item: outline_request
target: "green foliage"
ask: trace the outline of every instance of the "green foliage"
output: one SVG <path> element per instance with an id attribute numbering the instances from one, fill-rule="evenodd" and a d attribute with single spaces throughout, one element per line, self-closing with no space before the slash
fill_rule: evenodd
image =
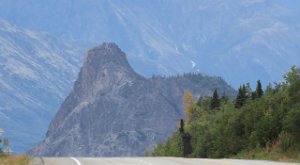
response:
<path id="1" fill-rule="evenodd" d="M 299 130 L 300 122 L 300 104 L 296 104 L 298 105 L 289 110 L 287 114 L 284 119 L 284 127 L 286 131 L 287 131 L 296 138 L 300 139 L 300 128 Z"/>
<path id="2" fill-rule="evenodd" d="M 152 155 L 155 156 L 172 156 L 183 157 L 183 144 L 182 135 L 177 131 L 168 139 L 166 143 L 162 144 L 161 143 L 157 145 L 157 146 L 153 151 Z"/>
<path id="3" fill-rule="evenodd" d="M 180 123 L 179 132 L 183 134 L 184 132 L 184 120 L 182 119 L 181 118 Z"/>
<path id="4" fill-rule="evenodd" d="M 285 132 L 283 132 L 279 135 L 280 147 L 282 150 L 282 151 L 286 152 L 287 151 L 294 145 L 295 141 L 295 139 L 289 134 Z"/>
<path id="5" fill-rule="evenodd" d="M 220 99 L 218 93 L 216 88 L 213 94 L 213 98 L 212 96 L 210 108 L 213 109 L 218 109 L 220 106 Z"/>
<path id="6" fill-rule="evenodd" d="M 260 151 L 265 156 L 271 148 L 272 152 L 281 153 L 289 153 L 294 151 L 299 152 L 300 146 L 300 70 L 293 66 L 291 71 L 285 75 L 286 82 L 282 83 L 275 83 L 274 89 L 270 83 L 264 93 L 260 81 L 257 81 L 256 91 L 252 91 L 249 84 L 240 86 L 236 100 L 226 99 L 220 99 L 216 90 L 213 97 L 200 97 L 196 104 L 192 99 L 188 99 L 190 111 L 186 111 L 189 119 L 185 126 L 184 131 L 177 131 L 169 138 L 167 142 L 163 144 L 159 144 L 155 150 L 155 155 L 160 156 L 183 156 L 182 132 L 188 133 L 191 137 L 192 154 L 189 156 L 198 157 L 230 157 L 234 155 L 238 155 L 254 151 Z"/>
<path id="7" fill-rule="evenodd" d="M 256 92 L 255 91 L 257 98 L 259 98 L 263 96 L 263 92 L 262 87 L 260 80 L 257 81 Z"/>
<path id="8" fill-rule="evenodd" d="M 158 143 L 155 149 L 153 150 L 152 155 L 153 156 L 165 156 L 165 147 L 163 143 Z"/>
<path id="9" fill-rule="evenodd" d="M 288 86 L 288 91 L 289 97 L 292 103 L 296 103 L 299 102 L 300 98 L 300 71 L 299 67 L 298 69 L 294 66 L 293 66 L 290 72 L 286 74 L 284 78 L 286 79 L 286 83 L 289 87 Z"/>
<path id="10" fill-rule="evenodd" d="M 235 104 L 235 108 L 240 108 L 245 104 L 248 97 L 247 93 L 247 89 L 245 85 L 243 85 L 238 89 L 238 93 Z"/>
<path id="11" fill-rule="evenodd" d="M 145 157 L 147 157 L 151 156 L 151 153 L 147 148 L 145 152 Z"/>

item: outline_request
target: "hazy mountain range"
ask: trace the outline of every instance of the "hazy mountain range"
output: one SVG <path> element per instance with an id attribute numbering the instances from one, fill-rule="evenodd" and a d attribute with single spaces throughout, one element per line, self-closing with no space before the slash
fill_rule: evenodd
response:
<path id="1" fill-rule="evenodd" d="M 169 74 L 197 71 L 210 75 L 220 75 L 237 88 L 241 83 L 249 82 L 253 83 L 260 78 L 264 83 L 280 80 L 283 74 L 294 64 L 299 65 L 300 61 L 299 55 L 300 49 L 300 27 L 299 23 L 300 17 L 300 2 L 293 0 L 282 1 L 268 0 L 232 0 L 228 1 L 218 0 L 156 0 L 146 1 L 134 0 L 128 1 L 106 0 L 87 0 L 83 1 L 63 0 L 42 1 L 28 0 L 1 0 L 0 5 L 0 16 L 19 26 L 34 30 L 47 32 L 59 38 L 63 38 L 74 42 L 85 52 L 87 48 L 93 47 L 105 41 L 113 41 L 119 44 L 129 57 L 129 61 L 138 72 L 146 76 L 154 74 Z"/>

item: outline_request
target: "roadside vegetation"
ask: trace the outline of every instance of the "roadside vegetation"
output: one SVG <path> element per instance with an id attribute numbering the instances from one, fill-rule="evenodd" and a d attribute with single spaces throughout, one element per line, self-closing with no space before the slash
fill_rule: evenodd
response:
<path id="1" fill-rule="evenodd" d="M 31 161 L 31 158 L 30 158 L 25 155 L 11 156 L 12 151 L 9 146 L 9 140 L 4 138 L 5 139 L 0 138 L 0 165 L 29 165 Z M 4 132 L 0 127 L 0 134 L 1 136 L 3 132 L 4 134 Z"/>
<path id="2" fill-rule="evenodd" d="M 31 161 L 31 158 L 28 157 L 24 155 L 16 156 L 9 156 L 2 154 L 0 157 L 0 165 L 29 165 Z"/>
<path id="3" fill-rule="evenodd" d="M 289 161 L 300 161 L 300 70 L 293 65 L 290 72 L 284 76 L 285 82 L 269 84 L 263 92 L 260 80 L 258 81 L 254 90 L 252 90 L 249 83 L 241 86 L 235 100 L 231 99 L 224 94 L 220 97 L 217 88 L 212 97 L 201 97 L 195 100 L 191 92 L 186 91 L 183 100 L 185 107 L 184 113 L 186 117 L 185 121 L 181 120 L 177 131 L 164 143 L 158 144 L 151 154 L 154 156 L 168 156 L 212 158 L 232 158 L 263 159 Z"/>

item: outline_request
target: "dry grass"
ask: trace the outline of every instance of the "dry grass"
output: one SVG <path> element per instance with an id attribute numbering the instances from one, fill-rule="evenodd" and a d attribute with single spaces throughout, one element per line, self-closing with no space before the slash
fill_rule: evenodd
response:
<path id="1" fill-rule="evenodd" d="M 284 162 L 295 162 L 299 163 L 300 161 L 300 155 L 299 151 L 295 151 L 291 150 L 286 152 L 281 151 L 277 146 L 274 146 L 270 148 L 261 148 L 249 151 L 239 153 L 238 155 L 234 156 L 233 157 L 233 158 L 244 159 L 250 159 L 267 160 Z"/>
<path id="2" fill-rule="evenodd" d="M 28 165 L 30 162 L 31 158 L 28 157 L 24 155 L 19 155 L 21 156 L 10 156 L 0 157 L 0 165 Z"/>

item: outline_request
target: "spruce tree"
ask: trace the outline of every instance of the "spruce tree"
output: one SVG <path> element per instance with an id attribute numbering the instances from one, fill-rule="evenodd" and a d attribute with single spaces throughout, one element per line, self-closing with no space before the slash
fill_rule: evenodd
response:
<path id="1" fill-rule="evenodd" d="M 180 123 L 179 132 L 182 134 L 184 134 L 184 120 L 182 119 L 181 118 Z"/>
<path id="2" fill-rule="evenodd" d="M 251 83 L 246 83 L 246 98 L 250 98 L 252 95 L 252 90 L 250 84 Z"/>
<path id="3" fill-rule="evenodd" d="M 244 83 L 242 86 L 242 96 L 243 104 L 247 98 L 247 88 Z"/>
<path id="4" fill-rule="evenodd" d="M 263 96 L 263 92 L 262 87 L 260 80 L 258 80 L 257 83 L 256 90 L 256 94 L 257 98 L 259 98 Z"/>
<path id="5" fill-rule="evenodd" d="M 213 94 L 213 96 L 211 102 L 211 109 L 216 109 L 220 107 L 220 99 L 218 93 L 216 88 Z"/>
<path id="6" fill-rule="evenodd" d="M 243 88 L 241 85 L 238 90 L 238 92 L 235 103 L 235 108 L 241 108 L 243 104 L 243 101 L 245 96 L 244 95 Z"/>
<path id="7" fill-rule="evenodd" d="M 257 98 L 257 95 L 255 91 L 251 93 L 251 97 L 253 101 L 254 100 Z"/>

